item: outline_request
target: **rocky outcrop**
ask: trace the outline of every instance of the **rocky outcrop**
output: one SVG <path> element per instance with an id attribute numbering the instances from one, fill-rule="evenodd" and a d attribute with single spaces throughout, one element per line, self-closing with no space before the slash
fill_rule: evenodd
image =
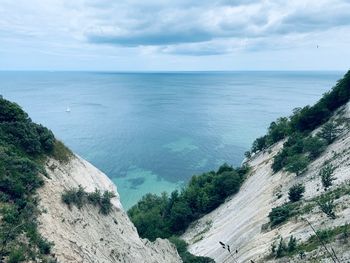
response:
<path id="1" fill-rule="evenodd" d="M 274 173 L 271 168 L 273 157 L 282 147 L 283 142 L 278 143 L 269 149 L 256 155 L 248 161 L 252 169 L 249 176 L 243 185 L 239 193 L 232 197 L 219 207 L 193 224 L 182 237 L 190 244 L 189 251 L 196 255 L 212 257 L 217 262 L 273 262 L 308 262 L 315 260 L 314 262 L 332 262 L 322 247 L 310 252 L 302 260 L 299 256 L 281 259 L 268 258 L 272 244 L 282 237 L 286 240 L 292 235 L 300 242 L 307 240 L 314 233 L 305 220 L 306 218 L 317 230 L 330 228 L 350 223 L 350 194 L 341 195 L 336 201 L 336 220 L 329 219 L 320 209 L 317 205 L 303 214 L 295 216 L 286 223 L 274 228 L 268 227 L 268 215 L 271 209 L 288 201 L 288 188 L 297 183 L 304 183 L 306 190 L 304 196 L 306 202 L 324 193 L 318 173 L 326 161 L 332 163 L 336 168 L 333 175 L 337 178 L 329 191 L 350 186 L 350 133 L 348 128 L 334 143 L 327 147 L 326 151 L 317 159 L 310 164 L 307 171 L 298 177 L 285 171 Z M 339 258 L 340 262 L 348 262 L 350 258 L 349 243 L 336 242 L 332 245 Z M 340 109 L 333 118 L 345 118 L 349 125 L 350 115 L 350 103 Z M 218 241 L 230 244 L 232 255 L 222 248 Z"/>
<path id="2" fill-rule="evenodd" d="M 64 164 L 52 159 L 47 160 L 46 167 L 48 176 L 45 180 L 45 184 L 38 192 L 40 199 L 40 206 L 43 211 L 39 219 L 40 224 L 39 228 L 44 237 L 54 243 L 53 252 L 59 262 L 82 262 L 87 263 L 128 262 L 132 263 L 139 262 L 151 263 L 162 262 L 176 263 L 182 262 L 174 246 L 166 240 L 158 239 L 153 243 L 138 236 L 137 231 L 125 213 L 120 202 L 116 187 L 107 176 L 86 161 L 74 155 L 69 162 Z M 88 192 L 92 192 L 96 188 L 102 191 L 113 191 L 117 197 L 112 199 L 113 209 L 109 215 L 100 214 L 98 208 L 88 204 L 79 209 L 74 206 L 70 209 L 60 200 L 63 191 L 80 185 Z"/>

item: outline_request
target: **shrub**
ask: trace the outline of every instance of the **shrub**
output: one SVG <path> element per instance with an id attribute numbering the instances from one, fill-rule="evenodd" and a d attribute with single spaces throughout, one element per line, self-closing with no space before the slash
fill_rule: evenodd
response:
<path id="1" fill-rule="evenodd" d="M 76 205 L 80 210 L 82 208 L 84 203 L 85 203 L 85 194 L 86 196 L 84 189 L 80 184 L 78 187 L 78 188 L 71 189 L 66 191 L 62 193 L 62 201 L 69 206 L 70 209 L 72 204 Z"/>
<path id="2" fill-rule="evenodd" d="M 322 212 L 324 212 L 329 218 L 334 219 L 336 218 L 334 210 L 335 206 L 334 203 L 334 199 L 331 199 L 333 198 L 326 196 L 322 196 L 324 197 L 321 197 L 318 203 L 319 206 Z"/>
<path id="3" fill-rule="evenodd" d="M 87 197 L 90 203 L 96 206 L 101 202 L 101 191 L 97 189 L 94 190 L 96 191 L 86 194 L 88 195 Z"/>
<path id="4" fill-rule="evenodd" d="M 305 156 L 301 154 L 297 155 L 294 155 L 287 158 L 287 161 L 286 170 L 292 173 L 294 173 L 298 176 L 303 172 L 305 171 L 309 162 L 308 158 Z"/>
<path id="5" fill-rule="evenodd" d="M 289 240 L 287 247 L 288 252 L 290 253 L 296 250 L 297 244 L 296 238 L 292 235 Z"/>
<path id="6" fill-rule="evenodd" d="M 111 212 L 112 206 L 111 202 L 111 198 L 115 197 L 114 193 L 109 191 L 105 191 L 101 194 L 100 190 L 95 189 L 95 191 L 91 193 L 87 193 L 81 185 L 79 185 L 78 188 L 68 189 L 70 190 L 65 190 L 62 194 L 61 198 L 63 203 L 67 204 L 70 209 L 72 205 L 76 205 L 78 209 L 81 209 L 85 204 L 89 203 L 95 206 L 99 206 L 100 210 L 99 210 L 101 214 L 107 215 Z"/>
<path id="7" fill-rule="evenodd" d="M 332 121 L 323 125 L 320 132 L 319 131 L 318 136 L 322 138 L 329 144 L 331 144 L 339 135 L 342 131 L 342 129 L 338 127 L 336 123 Z"/>
<path id="8" fill-rule="evenodd" d="M 326 190 L 331 186 L 332 186 L 334 180 L 336 180 L 336 179 L 333 174 L 335 168 L 333 165 L 329 164 L 327 165 L 326 165 L 320 170 L 319 174 L 321 178 L 322 184 L 325 190 Z"/>
<path id="9" fill-rule="evenodd" d="M 324 140 L 320 139 L 321 138 L 314 136 L 316 137 L 308 137 L 304 142 L 304 152 L 309 152 L 309 156 L 313 159 L 317 158 L 325 149 L 326 148 L 326 144 Z"/>
<path id="10" fill-rule="evenodd" d="M 8 258 L 8 263 L 17 263 L 22 262 L 26 260 L 25 252 L 22 246 L 18 248 L 13 248 L 10 252 Z"/>
<path id="11" fill-rule="evenodd" d="M 108 215 L 111 211 L 112 208 L 111 199 L 115 197 L 115 194 L 113 192 L 105 191 L 100 199 L 100 212 L 105 215 Z"/>
<path id="12" fill-rule="evenodd" d="M 272 208 L 272 210 L 269 214 L 268 216 L 270 220 L 271 226 L 275 226 L 284 222 L 288 219 L 295 214 L 295 213 L 294 209 L 297 207 L 292 204 L 285 204 L 278 207 Z"/>
<path id="13" fill-rule="evenodd" d="M 285 254 L 285 250 L 286 252 L 287 248 L 284 242 L 282 237 L 281 236 L 279 244 L 276 251 L 276 257 L 279 258 L 284 256 Z"/>
<path id="14" fill-rule="evenodd" d="M 253 143 L 251 151 L 254 153 L 262 150 L 266 148 L 267 146 L 267 137 L 266 135 L 261 137 L 260 137 L 256 139 Z"/>
<path id="15" fill-rule="evenodd" d="M 293 185 L 289 190 L 289 194 L 288 192 L 290 202 L 294 202 L 298 201 L 302 198 L 304 191 L 305 193 L 305 187 L 301 184 L 295 184 L 297 185 Z"/>

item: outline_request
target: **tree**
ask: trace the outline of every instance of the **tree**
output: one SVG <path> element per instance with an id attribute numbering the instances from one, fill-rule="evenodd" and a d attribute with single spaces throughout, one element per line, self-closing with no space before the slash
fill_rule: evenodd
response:
<path id="1" fill-rule="evenodd" d="M 287 163 L 286 170 L 289 172 L 294 173 L 298 176 L 306 169 L 309 162 L 308 158 L 303 155 L 299 154 L 300 155 L 295 155 L 287 158 Z"/>
<path id="2" fill-rule="evenodd" d="M 277 142 L 282 139 L 286 137 L 289 133 L 290 131 L 290 127 L 288 118 L 284 117 L 280 117 L 282 118 L 278 118 L 276 122 L 272 122 L 269 127 L 268 134 L 268 138 L 271 142 L 271 144 Z"/>
<path id="3" fill-rule="evenodd" d="M 253 143 L 252 147 L 251 152 L 254 153 L 258 152 L 266 148 L 267 144 L 266 145 L 267 138 L 266 134 L 265 136 L 260 137 L 256 139 Z"/>
<path id="4" fill-rule="evenodd" d="M 326 148 L 326 144 L 324 140 L 320 138 L 315 136 L 316 137 L 308 137 L 304 142 L 304 151 L 309 152 L 309 156 L 313 159 L 317 158 L 325 149 Z"/>
<path id="5" fill-rule="evenodd" d="M 304 191 L 305 193 L 305 187 L 301 184 L 295 184 L 297 185 L 293 185 L 289 190 L 289 194 L 288 192 L 290 202 L 294 202 L 298 201 L 302 198 Z"/>
<path id="6" fill-rule="evenodd" d="M 326 190 L 331 186 L 332 186 L 334 180 L 336 180 L 336 179 L 333 174 L 335 167 L 331 164 L 329 164 L 325 166 L 320 170 L 319 174 L 321 178 L 322 184 L 325 190 Z"/>
<path id="7" fill-rule="evenodd" d="M 318 134 L 318 136 L 326 140 L 328 144 L 331 144 L 339 135 L 342 131 L 342 129 L 338 127 L 336 123 L 332 121 L 327 123 L 321 128 L 321 130 Z"/>

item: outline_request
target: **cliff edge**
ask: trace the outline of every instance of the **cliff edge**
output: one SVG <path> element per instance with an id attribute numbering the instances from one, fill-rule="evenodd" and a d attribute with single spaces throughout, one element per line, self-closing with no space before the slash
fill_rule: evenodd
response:
<path id="1" fill-rule="evenodd" d="M 46 161 L 45 167 L 47 174 L 44 186 L 39 189 L 40 207 L 44 211 L 39 217 L 39 230 L 44 237 L 54 244 L 52 252 L 59 262 L 82 262 L 86 263 L 119 262 L 151 262 L 166 262 L 173 263 L 182 262 L 174 246 L 168 240 L 157 239 L 154 243 L 138 236 L 137 231 L 125 213 L 120 202 L 116 187 L 107 176 L 89 163 L 78 156 L 72 156 L 66 164 L 51 158 Z M 112 191 L 116 197 L 112 198 L 111 202 L 113 206 L 111 211 L 108 215 L 104 215 L 99 212 L 98 208 L 90 204 L 86 204 L 80 209 L 74 206 L 70 208 L 60 200 L 62 193 L 66 190 L 78 187 L 80 184 L 88 192 L 92 192 L 96 189 L 103 191 Z"/>
<path id="2" fill-rule="evenodd" d="M 349 127 L 334 141 L 330 144 L 320 156 L 310 163 L 307 170 L 298 176 L 283 170 L 274 174 L 272 167 L 273 158 L 283 146 L 283 140 L 249 159 L 248 164 L 251 168 L 251 172 L 239 192 L 219 207 L 196 222 L 181 237 L 190 244 L 189 251 L 196 255 L 211 257 L 217 262 L 339 262 L 349 262 L 350 254 L 347 226 L 350 222 L 350 136 Z M 295 184 L 303 184 L 305 188 L 304 198 L 293 206 L 299 206 L 296 213 L 282 223 L 272 227 L 269 221 L 269 214 L 273 208 L 288 203 L 288 189 Z M 305 253 L 278 258 L 270 255 L 274 245 L 276 251 L 282 237 L 287 242 L 293 236 L 298 244 L 304 243 Z M 334 169 L 334 183 L 327 191 L 323 189 L 319 172 L 326 164 L 330 164 Z M 321 197 L 326 195 L 334 197 L 334 218 L 331 218 L 324 213 L 318 204 Z M 350 125 L 350 102 L 337 111 L 330 121 L 343 120 L 348 127 Z M 333 249 L 338 261 L 331 258 L 323 246 L 317 244 L 313 249 L 311 247 L 316 238 L 310 239 L 315 234 L 308 221 L 321 235 L 332 254 Z M 219 241 L 231 246 L 231 254 L 221 246 Z"/>

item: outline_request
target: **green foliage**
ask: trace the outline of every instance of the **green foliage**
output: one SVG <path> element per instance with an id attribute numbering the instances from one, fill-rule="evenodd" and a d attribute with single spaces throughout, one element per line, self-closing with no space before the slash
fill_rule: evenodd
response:
<path id="1" fill-rule="evenodd" d="M 201 257 L 195 256 L 187 251 L 187 247 L 188 245 L 186 242 L 179 238 L 175 236 L 171 236 L 170 238 L 169 236 L 169 241 L 175 245 L 180 256 L 184 263 L 214 263 L 216 262 L 212 259 L 207 257 Z"/>
<path id="2" fill-rule="evenodd" d="M 258 152 L 268 147 L 267 141 L 267 137 L 266 135 L 261 137 L 260 137 L 256 139 L 253 143 L 251 150 L 253 153 Z"/>
<path id="3" fill-rule="evenodd" d="M 284 242 L 282 237 L 281 236 L 279 244 L 277 248 L 276 255 L 277 258 L 283 257 L 285 254 L 285 250 L 286 252 L 287 248 Z"/>
<path id="4" fill-rule="evenodd" d="M 57 140 L 54 142 L 54 146 L 52 151 L 50 154 L 52 157 L 62 163 L 67 163 L 73 155 L 73 153 L 61 142 Z"/>
<path id="5" fill-rule="evenodd" d="M 294 235 L 292 235 L 289 240 L 287 247 L 288 252 L 290 253 L 296 250 L 297 245 L 297 241 L 295 237 L 292 236 Z"/>
<path id="6" fill-rule="evenodd" d="M 296 211 L 297 205 L 292 203 L 287 203 L 280 206 L 271 209 L 273 210 L 268 215 L 272 227 L 282 223 L 288 220 L 288 219 L 296 214 Z"/>
<path id="7" fill-rule="evenodd" d="M 309 162 L 308 158 L 305 156 L 300 154 L 298 155 L 294 155 L 287 158 L 286 170 L 292 173 L 294 173 L 298 176 L 303 172 L 305 171 Z"/>
<path id="8" fill-rule="evenodd" d="M 303 253 L 312 251 L 316 249 L 321 245 L 320 240 L 325 244 L 333 242 L 336 238 L 337 237 L 343 236 L 344 230 L 345 232 L 348 226 L 347 224 L 339 226 L 336 227 L 317 231 L 317 235 L 313 235 L 307 240 L 296 245 L 296 249 L 291 252 L 289 252 L 288 256 L 292 256 L 298 253 L 303 252 Z M 346 240 L 347 242 L 347 237 Z"/>
<path id="9" fill-rule="evenodd" d="M 111 198 L 115 197 L 114 193 L 109 191 L 105 191 L 101 195 L 101 191 L 96 188 L 94 192 L 90 193 L 85 192 L 84 188 L 80 184 L 77 188 L 73 188 L 68 190 L 65 190 L 62 194 L 61 198 L 62 202 L 66 204 L 71 209 L 73 204 L 80 210 L 85 204 L 89 203 L 100 208 L 100 213 L 105 214 L 103 215 L 108 215 L 112 209 Z"/>
<path id="10" fill-rule="evenodd" d="M 320 170 L 319 174 L 321 178 L 322 184 L 325 190 L 326 190 L 331 186 L 332 186 L 334 180 L 336 180 L 336 179 L 333 174 L 335 168 L 333 165 L 329 164 L 327 164 Z"/>
<path id="11" fill-rule="evenodd" d="M 325 141 L 315 136 L 313 137 L 309 136 L 311 137 L 307 137 L 304 141 L 304 147 L 303 152 L 308 152 L 311 159 L 315 159 L 325 150 L 326 146 L 326 145 Z"/>
<path id="12" fill-rule="evenodd" d="M 17 263 L 22 262 L 26 260 L 25 251 L 22 247 L 18 247 L 20 248 L 12 248 L 8 256 L 8 263 Z"/>
<path id="13" fill-rule="evenodd" d="M 288 244 L 285 243 L 282 237 L 279 240 L 277 247 L 275 241 L 272 245 L 271 254 L 273 257 L 279 258 L 290 255 L 297 251 L 297 241 L 295 237 L 291 236 L 289 239 L 289 240 Z"/>
<path id="14" fill-rule="evenodd" d="M 336 138 L 341 131 L 333 122 L 327 123 L 333 111 L 337 109 L 348 102 L 350 98 L 350 71 L 348 71 L 342 79 L 338 81 L 335 87 L 329 92 L 325 94 L 315 105 L 302 108 L 295 109 L 292 116 L 288 118 L 280 118 L 275 122 L 271 123 L 266 135 L 256 139 L 252 146 L 251 152 L 253 153 L 261 151 L 284 138 L 289 137 L 288 142 L 285 143 L 284 147 L 274 158 L 274 162 L 272 166 L 275 173 L 288 165 L 288 169 L 300 172 L 298 168 L 300 164 L 305 165 L 307 160 L 305 159 L 300 162 L 294 163 L 292 157 L 297 154 L 307 154 L 311 160 L 319 156 L 324 150 L 326 146 L 323 140 L 330 144 Z M 311 131 L 326 122 L 318 136 L 322 139 L 315 137 L 308 137 Z"/>
<path id="15" fill-rule="evenodd" d="M 302 198 L 303 194 L 305 191 L 305 187 L 301 184 L 297 184 L 295 185 L 294 185 L 290 188 L 288 193 L 289 199 L 291 202 L 295 202 L 300 200 Z"/>
<path id="16" fill-rule="evenodd" d="M 85 203 L 85 196 L 86 194 L 83 187 L 80 184 L 78 188 L 69 189 L 62 193 L 62 201 L 69 206 L 70 209 L 73 203 L 75 205 L 79 208 L 77 209 L 81 209 L 82 208 L 84 203 Z"/>
<path id="17" fill-rule="evenodd" d="M 342 131 L 342 129 L 338 127 L 338 125 L 333 121 L 332 121 L 323 125 L 320 132 L 319 131 L 318 136 L 322 138 L 329 144 L 331 144 L 339 135 Z"/>
<path id="18" fill-rule="evenodd" d="M 311 147 L 307 147 L 310 146 L 310 138 L 305 137 L 305 134 L 295 133 L 290 136 L 286 142 L 284 143 L 283 148 L 280 152 L 275 155 L 273 164 L 272 165 L 272 169 L 276 172 L 284 168 L 288 171 L 295 173 L 298 175 L 306 168 L 309 162 L 309 158 L 306 156 L 309 155 L 310 156 L 315 155 L 315 150 Z M 309 140 L 309 143 L 306 141 Z"/>
<path id="19" fill-rule="evenodd" d="M 322 212 L 324 212 L 329 218 L 334 219 L 336 218 L 334 210 L 335 208 L 334 199 L 330 197 L 326 196 L 323 196 L 318 202 L 318 204 Z"/>
<path id="20" fill-rule="evenodd" d="M 0 260 L 7 256 L 8 262 L 20 262 L 30 258 L 33 261 L 43 261 L 47 259 L 52 245 L 42 238 L 38 231 L 38 226 L 37 217 L 41 211 L 38 208 L 38 199 L 35 191 L 44 184 L 43 176 L 44 168 L 39 161 L 39 157 L 51 154 L 54 146 L 55 139 L 51 131 L 41 125 L 33 123 L 26 113 L 16 104 L 8 101 L 0 97 L 0 203 L 1 201 L 0 210 L 1 221 L 0 228 Z"/>
<path id="21" fill-rule="evenodd" d="M 145 195 L 136 205 L 129 209 L 128 214 L 130 218 L 137 228 L 141 237 L 154 240 L 158 237 L 166 238 L 176 234 L 180 234 L 188 227 L 190 223 L 219 206 L 229 196 L 238 192 L 245 175 L 248 171 L 248 167 L 234 168 L 224 163 L 216 172 L 205 173 L 199 176 L 193 176 L 186 187 L 180 193 L 177 191 L 172 192 L 170 196 L 164 194 L 161 196 L 150 194 Z"/>

